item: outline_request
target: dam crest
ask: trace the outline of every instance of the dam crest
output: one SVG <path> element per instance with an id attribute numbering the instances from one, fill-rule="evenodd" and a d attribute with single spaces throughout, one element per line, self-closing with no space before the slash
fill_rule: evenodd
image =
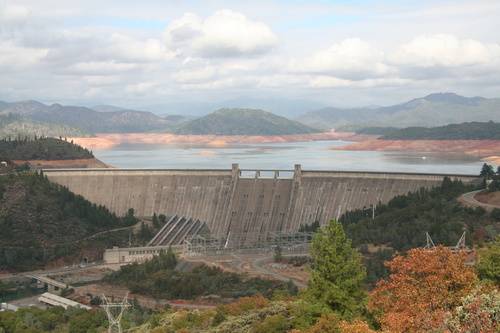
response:
<path id="1" fill-rule="evenodd" d="M 461 175 L 346 171 L 303 171 L 300 164 L 295 165 L 293 170 L 270 170 L 240 169 L 238 164 L 233 164 L 231 169 L 43 169 L 44 173 L 50 180 L 67 187 L 73 192 L 98 205 L 102 205 L 120 216 L 125 215 L 129 208 L 133 208 L 137 217 L 151 217 L 154 213 L 169 216 L 180 214 L 204 221 L 214 237 L 225 237 L 230 234 L 233 243 L 242 246 L 251 242 L 259 235 L 280 232 L 296 232 L 301 226 L 318 221 L 324 226 L 331 219 L 337 219 L 346 211 L 388 202 L 393 197 L 417 190 L 422 187 L 429 188 L 440 185 L 445 176 L 465 182 L 476 180 L 477 176 Z"/>

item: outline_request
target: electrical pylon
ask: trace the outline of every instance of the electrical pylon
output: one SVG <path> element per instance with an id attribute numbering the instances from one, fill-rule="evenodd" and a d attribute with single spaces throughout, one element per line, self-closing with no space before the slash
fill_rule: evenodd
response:
<path id="1" fill-rule="evenodd" d="M 471 252 L 470 248 L 467 247 L 465 243 L 465 236 L 466 232 L 464 231 L 461 237 L 456 245 L 452 248 L 452 252 L 455 253 L 460 251 L 461 250 L 466 250 L 467 252 Z"/>
<path id="2" fill-rule="evenodd" d="M 121 321 L 124 311 L 132 305 L 128 301 L 128 292 L 121 302 L 112 302 L 108 301 L 105 295 L 103 293 L 103 303 L 101 306 L 105 310 L 108 317 L 109 324 L 108 333 L 117 332 L 122 333 Z"/>
<path id="3" fill-rule="evenodd" d="M 426 233 L 427 243 L 425 247 L 423 248 L 430 251 L 431 251 L 436 248 L 436 247 L 433 241 L 427 231 Z"/>

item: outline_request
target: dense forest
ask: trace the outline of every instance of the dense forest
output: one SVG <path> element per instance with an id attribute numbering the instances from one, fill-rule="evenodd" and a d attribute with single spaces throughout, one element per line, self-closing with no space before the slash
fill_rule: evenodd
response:
<path id="1" fill-rule="evenodd" d="M 481 207 L 474 209 L 461 204 L 456 200 L 461 194 L 483 187 L 482 183 L 477 187 L 464 184 L 460 181 L 445 177 L 441 186 L 429 189 L 423 188 L 417 191 L 395 197 L 386 204 L 379 203 L 376 207 L 369 207 L 344 213 L 338 220 L 344 225 L 348 237 L 352 239 L 354 245 L 359 246 L 363 244 L 388 245 L 396 251 L 404 252 L 410 249 L 425 245 L 426 237 L 425 232 L 429 233 L 435 243 L 451 246 L 455 245 L 465 230 L 468 235 L 467 241 L 469 245 L 475 244 L 480 245 L 493 239 L 499 232 L 496 222 L 500 219 L 500 210 L 496 209 L 492 214 L 487 214 L 485 209 Z"/>
<path id="2" fill-rule="evenodd" d="M 10 138 L 0 140 L 0 156 L 13 160 L 52 160 L 75 159 L 86 159 L 94 157 L 92 153 L 85 148 L 66 141 L 61 139 L 40 137 L 32 137 L 34 138 L 26 137 L 22 138 L 20 137 L 12 139 Z"/>
<path id="3" fill-rule="evenodd" d="M 21 271 L 39 269 L 52 262 L 61 258 L 68 260 L 77 258 L 80 251 L 89 251 L 96 257 L 112 244 L 117 245 L 124 245 L 128 239 L 128 230 L 121 229 L 134 225 L 137 221 L 131 208 L 126 216 L 119 217 L 109 211 L 106 207 L 93 204 L 79 195 L 72 193 L 68 188 L 49 181 L 42 173 L 35 173 L 30 172 L 0 176 L 0 270 Z M 120 229 L 114 232 L 102 233 L 90 239 L 95 234 L 113 229 Z"/>
<path id="4" fill-rule="evenodd" d="M 458 124 L 452 124 L 444 126 L 430 128 L 424 127 L 411 127 L 395 130 L 388 133 L 379 138 L 382 140 L 500 140 L 500 123 L 492 122 L 469 122 Z"/>

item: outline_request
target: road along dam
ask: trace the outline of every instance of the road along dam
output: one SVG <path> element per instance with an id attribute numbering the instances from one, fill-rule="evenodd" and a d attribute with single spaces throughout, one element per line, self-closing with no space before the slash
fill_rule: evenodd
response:
<path id="1" fill-rule="evenodd" d="M 49 179 L 67 187 L 72 191 L 99 205 L 104 205 L 121 217 L 132 207 L 137 217 L 151 217 L 154 213 L 169 216 L 178 214 L 205 222 L 214 237 L 229 237 L 233 246 L 241 246 L 249 244 L 261 235 L 276 232 L 296 232 L 300 226 L 317 221 L 323 226 L 331 219 L 337 219 L 345 211 L 388 202 L 392 198 L 424 187 L 429 188 L 440 185 L 445 175 L 439 174 L 427 174 L 327 171 L 304 171 L 299 164 L 293 170 L 242 170 L 234 163 L 231 169 L 215 170 L 188 169 L 184 170 L 162 169 L 47 169 L 43 171 Z M 478 178 L 470 175 L 447 175 L 452 179 L 468 182 Z"/>

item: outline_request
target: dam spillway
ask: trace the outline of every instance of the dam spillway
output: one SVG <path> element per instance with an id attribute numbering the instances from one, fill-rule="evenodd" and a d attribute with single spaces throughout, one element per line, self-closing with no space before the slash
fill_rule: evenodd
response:
<path id="1" fill-rule="evenodd" d="M 223 237 L 230 234 L 232 243 L 242 245 L 247 244 L 259 235 L 275 232 L 295 232 L 303 225 L 318 221 L 324 226 L 331 219 L 337 219 L 346 211 L 388 202 L 392 198 L 424 187 L 429 188 L 440 185 L 445 175 L 437 174 L 387 173 L 377 172 L 315 171 L 302 170 L 300 165 L 295 165 L 294 170 L 241 170 L 237 164 L 233 164 L 232 168 L 223 170 L 179 169 L 50 169 L 42 170 L 48 179 L 67 187 L 73 192 L 96 204 L 105 206 L 121 217 L 132 207 L 137 217 L 151 217 L 154 213 L 169 216 L 179 214 L 204 221 L 214 237 Z M 451 178 L 468 182 L 478 178 L 468 175 L 446 175 Z"/>

